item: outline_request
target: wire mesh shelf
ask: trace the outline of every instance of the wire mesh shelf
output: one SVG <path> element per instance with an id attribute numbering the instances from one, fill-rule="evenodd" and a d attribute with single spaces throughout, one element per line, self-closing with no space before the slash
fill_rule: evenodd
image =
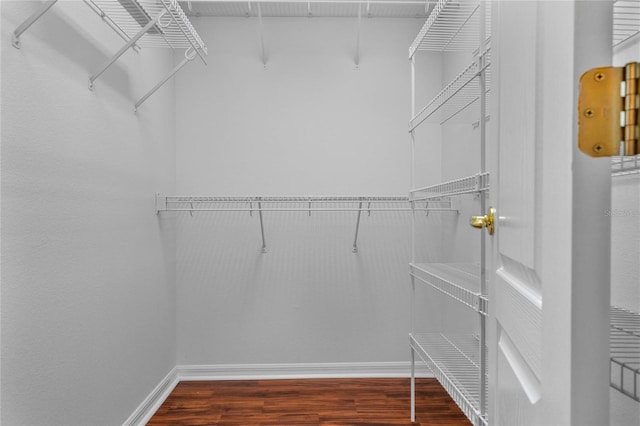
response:
<path id="1" fill-rule="evenodd" d="M 308 1 L 291 0 L 282 0 L 278 1 L 260 1 L 262 16 L 267 17 L 358 17 L 359 10 L 363 17 L 372 18 L 427 18 L 430 3 L 423 0 L 315 0 Z M 220 1 L 193 1 L 190 9 L 185 6 L 186 1 L 181 1 L 188 16 L 241 17 L 257 17 L 257 11 L 256 2 Z"/>
<path id="2" fill-rule="evenodd" d="M 480 27 L 480 0 L 439 0 L 433 9 L 408 50 L 410 59 L 418 50 L 435 51 L 451 51 L 472 50 L 478 47 Z M 486 14 L 486 34 L 490 34 L 490 14 Z"/>
<path id="3" fill-rule="evenodd" d="M 617 46 L 634 37 L 640 34 L 640 0 L 616 0 L 613 5 L 613 46 Z"/>
<path id="4" fill-rule="evenodd" d="M 480 292 L 481 278 L 480 265 L 460 263 L 410 263 L 410 272 L 411 276 L 428 285 L 455 300 L 473 309 L 483 315 L 487 315 L 488 309 L 488 299 Z"/>
<path id="5" fill-rule="evenodd" d="M 181 196 L 164 196 L 157 195 L 156 211 L 185 211 L 189 212 L 202 211 L 225 211 L 242 212 L 297 211 L 306 212 L 329 211 L 352 211 L 368 213 L 374 211 L 413 211 L 408 197 L 402 196 L 368 196 L 346 197 L 313 196 L 305 197 L 301 196 L 287 197 L 276 196 L 264 197 L 249 196 L 233 197 Z M 413 210 L 426 211 L 452 211 L 451 201 L 447 199 L 439 201 L 437 206 L 417 207 Z"/>
<path id="6" fill-rule="evenodd" d="M 204 62 L 203 54 L 206 55 L 206 46 L 176 0 L 86 0 L 86 2 L 98 9 L 101 15 L 130 39 L 134 37 L 155 17 L 164 14 L 162 18 L 145 33 L 136 43 L 140 47 L 168 48 L 179 49 L 194 49 Z"/>
<path id="7" fill-rule="evenodd" d="M 410 191 L 413 201 L 418 201 L 427 200 L 466 194 L 474 194 L 489 190 L 489 173 L 480 173 L 475 175 L 454 180 L 422 188 L 415 189 Z"/>
<path id="8" fill-rule="evenodd" d="M 483 54 L 484 58 L 482 66 L 479 60 L 474 60 L 447 85 L 410 120 L 409 127 L 410 132 L 416 129 L 419 125 L 428 120 L 431 119 L 442 124 L 449 120 L 472 105 L 480 99 L 480 82 L 478 78 L 481 72 L 485 71 L 486 83 L 486 92 L 490 92 L 490 48 Z M 442 115 L 434 114 L 442 109 Z"/>
<path id="9" fill-rule="evenodd" d="M 611 306 L 610 319 L 611 324 L 610 333 L 610 348 L 611 362 L 610 366 L 611 382 L 611 387 L 635 400 L 640 402 L 640 314 L 616 307 Z"/>
<path id="10" fill-rule="evenodd" d="M 481 380 L 479 356 L 480 352 L 479 341 L 475 335 L 449 335 L 437 333 L 411 333 L 409 337 L 411 347 L 427 365 L 452 398 L 475 426 L 487 425 L 487 418 L 481 415 L 480 404 L 481 394 Z M 488 380 L 484 379 L 485 393 Z"/>
<path id="11" fill-rule="evenodd" d="M 612 176 L 618 176 L 632 174 L 636 174 L 640 173 L 640 155 L 638 156 L 620 156 L 611 158 L 611 168 Z"/>

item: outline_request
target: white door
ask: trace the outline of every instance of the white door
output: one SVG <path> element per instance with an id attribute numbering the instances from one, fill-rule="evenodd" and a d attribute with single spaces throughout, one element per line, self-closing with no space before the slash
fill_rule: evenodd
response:
<path id="1" fill-rule="evenodd" d="M 610 202 L 610 159 L 593 160 L 576 150 L 576 119 L 578 80 L 583 71 L 596 66 L 609 65 L 611 60 L 611 1 L 495 1 L 493 7 L 491 119 L 487 142 L 487 159 L 492 181 L 490 204 L 496 208 L 498 217 L 496 233 L 487 239 L 489 255 L 490 316 L 488 324 L 489 342 L 489 380 L 490 398 L 489 421 L 491 425 L 606 425 L 609 421 L 608 333 L 610 228 L 605 212 Z"/>

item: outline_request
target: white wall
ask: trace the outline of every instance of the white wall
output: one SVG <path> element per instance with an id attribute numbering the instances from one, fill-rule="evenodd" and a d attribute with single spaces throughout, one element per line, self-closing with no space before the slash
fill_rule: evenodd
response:
<path id="1" fill-rule="evenodd" d="M 265 19 L 265 41 L 268 57 L 266 70 L 262 66 L 256 19 L 199 19 L 193 21 L 209 48 L 209 67 L 191 67 L 177 77 L 177 188 L 180 194 L 220 196 L 229 195 L 406 195 L 409 188 L 409 164 L 410 68 L 407 49 L 422 23 L 418 20 L 363 20 L 361 40 L 361 65 L 355 69 L 356 19 Z M 410 222 L 408 213 L 373 213 L 362 218 L 358 254 L 351 253 L 356 213 L 265 213 L 265 231 L 269 253 L 261 255 L 259 219 L 246 213 L 178 215 L 178 364 L 355 362 L 408 361 Z M 440 174 L 438 150 L 421 174 L 435 178 Z M 439 74 L 429 88 L 433 93 L 440 84 Z"/>
<path id="2" fill-rule="evenodd" d="M 636 312 L 640 312 L 640 221 L 640 175 L 635 175 L 613 177 L 611 222 L 612 230 L 612 251 L 611 268 L 612 272 L 611 287 L 611 304 Z M 611 424 L 619 426 L 626 425 L 637 425 L 640 421 L 640 404 L 612 389 L 611 394 Z M 631 61 L 638 61 L 640 57 L 640 37 L 636 37 L 614 49 L 613 66 L 622 66 Z"/>
<path id="3" fill-rule="evenodd" d="M 158 92 L 133 115 L 133 102 L 173 67 L 173 55 L 165 51 L 144 50 L 139 54 L 128 52 L 96 82 L 94 92 L 87 90 L 88 75 L 122 45 L 122 40 L 82 2 L 59 2 L 22 36 L 22 50 L 12 48 L 10 32 L 43 3 L 2 1 L 2 244 L 2 423 L 8 425 L 121 425 L 175 364 L 175 220 L 154 215 L 154 193 L 175 191 L 175 100 L 172 82 Z"/>

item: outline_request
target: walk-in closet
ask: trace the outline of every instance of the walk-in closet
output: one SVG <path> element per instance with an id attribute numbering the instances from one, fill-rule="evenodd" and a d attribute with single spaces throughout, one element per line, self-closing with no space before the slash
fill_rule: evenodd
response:
<path id="1" fill-rule="evenodd" d="M 594 425 L 638 426 L 640 414 L 640 0 L 547 1 L 455 0 L 2 0 L 0 6 L 0 425 L 202 425 Z"/>

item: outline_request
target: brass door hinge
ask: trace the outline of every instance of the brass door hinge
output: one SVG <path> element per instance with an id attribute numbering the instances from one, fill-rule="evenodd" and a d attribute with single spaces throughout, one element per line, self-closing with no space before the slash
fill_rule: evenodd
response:
<path id="1" fill-rule="evenodd" d="M 640 95 L 639 83 L 640 77 L 640 63 L 628 63 L 625 67 L 603 67 L 591 69 L 583 74 L 580 79 L 580 91 L 578 103 L 578 146 L 581 151 L 593 157 L 601 157 L 623 155 L 635 155 L 640 154 L 640 127 L 639 123 Z M 620 142 L 623 142 L 623 150 L 620 149 Z"/>

